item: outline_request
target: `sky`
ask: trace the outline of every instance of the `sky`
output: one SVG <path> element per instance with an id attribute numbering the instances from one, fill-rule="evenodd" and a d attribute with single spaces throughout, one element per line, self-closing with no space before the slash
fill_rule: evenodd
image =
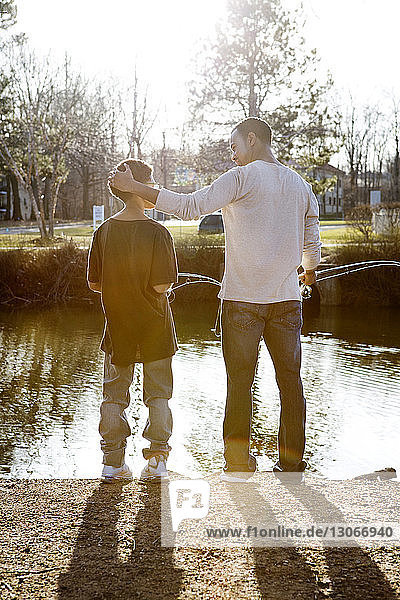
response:
<path id="1" fill-rule="evenodd" d="M 67 51 L 76 65 L 89 75 L 103 78 L 110 75 L 128 80 L 132 73 L 134 63 L 138 65 L 140 79 L 148 85 L 153 106 L 158 108 L 162 125 L 151 132 L 155 143 L 165 129 L 169 139 L 176 138 L 177 130 L 185 121 L 185 82 L 191 78 L 193 69 L 191 61 L 198 47 L 197 40 L 212 35 L 217 20 L 223 18 L 225 13 L 225 0 L 168 0 L 141 0 L 120 0 L 114 4 L 108 0 L 69 0 L 65 2 L 50 0 L 16 0 L 18 11 L 18 24 L 16 29 L 26 33 L 34 47 L 43 52 L 60 57 Z M 304 34 L 310 47 L 316 47 L 321 58 L 320 69 L 322 78 L 327 69 L 331 71 L 342 98 L 347 99 L 350 93 L 358 103 L 388 103 L 392 91 L 400 97 L 400 72 L 397 65 L 400 12 L 400 0 L 332 0 L 303 0 L 306 22 Z M 298 6 L 300 0 L 283 0 L 288 7 Z"/>

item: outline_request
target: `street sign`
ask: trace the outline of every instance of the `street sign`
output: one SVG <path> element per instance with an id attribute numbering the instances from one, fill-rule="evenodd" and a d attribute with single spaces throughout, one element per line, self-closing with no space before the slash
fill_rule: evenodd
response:
<path id="1" fill-rule="evenodd" d="M 93 229 L 96 229 L 97 225 L 97 222 L 99 222 L 99 226 L 104 220 L 104 205 L 93 205 Z"/>
<path id="2" fill-rule="evenodd" d="M 370 205 L 373 206 L 380 204 L 381 200 L 381 191 L 379 190 L 371 190 L 370 193 Z"/>

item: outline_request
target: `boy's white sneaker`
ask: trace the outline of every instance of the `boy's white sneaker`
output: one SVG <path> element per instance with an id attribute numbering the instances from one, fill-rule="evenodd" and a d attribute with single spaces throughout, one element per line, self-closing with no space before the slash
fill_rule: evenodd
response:
<path id="1" fill-rule="evenodd" d="M 232 483 L 246 483 L 255 473 L 255 471 L 243 472 L 223 471 L 220 476 L 220 481 Z"/>
<path id="2" fill-rule="evenodd" d="M 147 464 L 144 468 L 141 473 L 140 480 L 143 481 L 158 483 L 169 480 L 169 475 L 166 466 L 166 460 L 165 455 L 161 454 L 152 457 L 149 459 Z"/>
<path id="3" fill-rule="evenodd" d="M 112 466 L 104 465 L 101 478 L 103 483 L 114 483 L 118 481 L 132 481 L 133 477 L 132 473 L 129 467 L 124 463 L 121 467 L 117 468 Z"/>

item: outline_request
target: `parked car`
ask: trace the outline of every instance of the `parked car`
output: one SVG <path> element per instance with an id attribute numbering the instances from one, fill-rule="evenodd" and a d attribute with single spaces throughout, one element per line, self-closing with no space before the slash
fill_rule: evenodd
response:
<path id="1" fill-rule="evenodd" d="M 201 220 L 198 227 L 198 234 L 209 233 L 223 233 L 224 229 L 222 217 L 221 213 L 214 213 L 209 215 L 204 216 Z"/>

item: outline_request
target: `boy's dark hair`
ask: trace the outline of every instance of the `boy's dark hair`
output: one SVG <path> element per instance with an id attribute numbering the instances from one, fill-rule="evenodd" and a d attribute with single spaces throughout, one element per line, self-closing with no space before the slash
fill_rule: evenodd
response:
<path id="1" fill-rule="evenodd" d="M 270 125 L 266 121 L 256 117 L 249 117 L 238 123 L 234 128 L 232 134 L 236 129 L 243 139 L 247 138 L 248 133 L 252 132 L 262 141 L 270 145 L 272 140 L 272 131 Z"/>
<path id="2" fill-rule="evenodd" d="M 127 158 L 119 163 L 117 166 L 117 170 L 124 171 L 124 165 L 127 165 L 130 169 L 135 180 L 142 183 L 147 183 L 151 180 L 153 171 L 152 166 L 143 161 L 139 159 Z M 117 189 L 109 185 L 109 190 L 113 196 L 125 202 L 125 201 L 130 199 L 131 195 L 129 192 L 124 192 Z"/>

